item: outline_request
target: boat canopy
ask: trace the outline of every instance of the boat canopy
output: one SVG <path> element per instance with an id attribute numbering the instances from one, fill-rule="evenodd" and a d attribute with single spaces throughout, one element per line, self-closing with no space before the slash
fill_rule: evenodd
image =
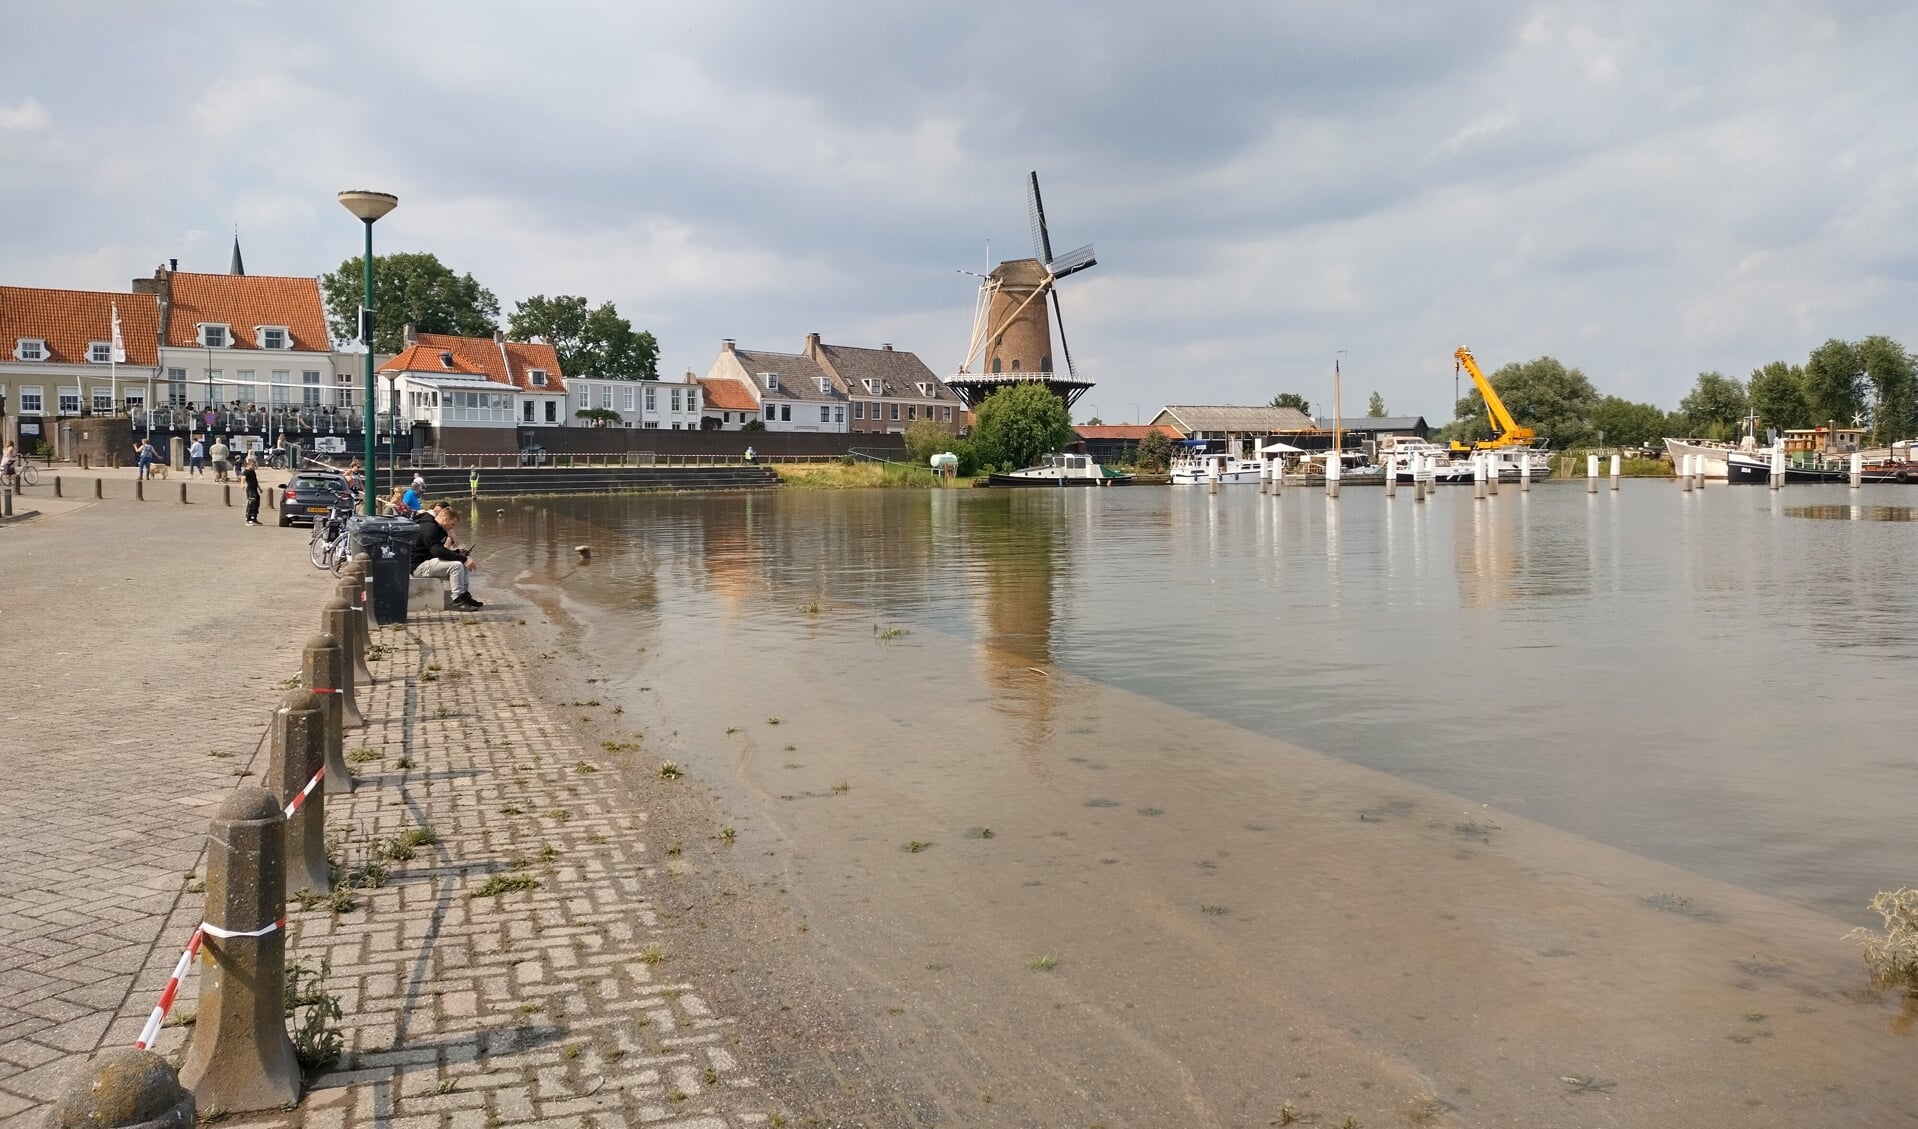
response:
<path id="1" fill-rule="evenodd" d="M 1274 442 L 1261 448 L 1262 452 L 1270 454 L 1304 453 L 1304 449 L 1282 442 Z"/>

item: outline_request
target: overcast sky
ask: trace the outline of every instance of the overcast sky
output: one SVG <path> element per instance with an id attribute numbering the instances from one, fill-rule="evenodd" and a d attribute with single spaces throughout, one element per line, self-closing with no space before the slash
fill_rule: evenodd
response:
<path id="1" fill-rule="evenodd" d="M 1548 353 L 1583 369 L 1602 390 L 1672 407 L 1704 368 L 1741 376 L 1769 359 L 1801 360 L 1822 339 L 1884 333 L 1918 347 L 1918 6 L 1891 2 L 1328 3 L 739 3 L 104 3 L 0 1 L 10 49 L 0 86 L 0 283 L 116 289 L 171 256 L 189 270 L 225 270 L 235 222 L 253 273 L 318 275 L 359 252 L 359 229 L 333 198 L 347 186 L 394 191 L 402 205 L 376 228 L 376 251 L 428 250 L 512 303 L 536 292 L 608 300 L 662 343 L 662 373 L 706 369 L 724 336 L 751 347 L 796 352 L 808 330 L 838 344 L 908 347 L 944 375 L 964 356 L 977 281 L 956 272 L 1029 252 L 1023 176 L 1039 170 L 1056 249 L 1095 242 L 1100 264 L 1061 283 L 1069 337 L 1081 374 L 1098 381 L 1078 413 L 1120 423 L 1169 403 L 1251 403 L 1288 389 L 1330 408 L 1333 360 L 1343 352 L 1345 413 L 1360 415 L 1375 388 L 1392 411 L 1450 418 L 1452 348 L 1468 344 L 1487 368 Z"/>

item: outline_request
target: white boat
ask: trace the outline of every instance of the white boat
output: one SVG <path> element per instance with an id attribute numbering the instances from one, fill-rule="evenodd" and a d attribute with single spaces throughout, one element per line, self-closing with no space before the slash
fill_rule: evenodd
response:
<path id="1" fill-rule="evenodd" d="M 1420 456 L 1430 460 L 1432 468 L 1430 481 L 1440 484 L 1468 484 L 1475 480 L 1471 455 L 1416 438 L 1387 437 L 1389 444 L 1382 441 L 1379 459 L 1394 459 L 1397 467 L 1396 482 L 1409 485 L 1414 482 L 1413 459 Z M 1476 453 L 1481 457 L 1489 457 L 1501 481 L 1518 481 L 1523 477 L 1522 468 L 1529 465 L 1529 477 L 1537 482 L 1549 479 L 1552 470 L 1549 450 L 1540 447 L 1508 446 L 1482 449 Z"/>
<path id="2" fill-rule="evenodd" d="M 1104 467 L 1084 454 L 1051 454 L 1041 464 L 1005 473 L 992 473 L 987 477 L 991 486 L 1023 487 L 1091 487 L 1129 484 L 1134 476 Z"/>
<path id="3" fill-rule="evenodd" d="M 1735 453 L 1753 454 L 1757 451 L 1755 440 L 1749 434 L 1736 443 L 1668 437 L 1663 440 L 1674 466 L 1681 466 L 1684 455 L 1703 459 L 1703 476 L 1707 478 L 1723 479 L 1728 477 L 1728 455 Z"/>
<path id="4" fill-rule="evenodd" d="M 1223 452 L 1183 452 L 1176 455 L 1170 467 L 1171 482 L 1175 485 L 1196 485 L 1217 482 L 1224 484 L 1257 483 L 1264 472 L 1264 464 L 1257 459 L 1239 457 Z"/>

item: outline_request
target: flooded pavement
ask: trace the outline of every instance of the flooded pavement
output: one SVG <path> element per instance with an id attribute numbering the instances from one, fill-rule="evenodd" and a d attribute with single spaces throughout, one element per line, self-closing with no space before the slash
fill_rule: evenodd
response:
<path id="1" fill-rule="evenodd" d="M 1321 497 L 1146 490 L 1024 494 L 886 492 L 556 501 L 488 516 L 476 530 L 497 565 L 578 625 L 577 646 L 606 680 L 595 693 L 652 722 L 645 755 L 684 763 L 738 835 L 728 860 L 750 902 L 780 900 L 794 925 L 779 960 L 807 962 L 806 992 L 844 1018 L 860 1061 L 907 1083 L 870 1123 L 1245 1125 L 1315 1115 L 1321 1124 L 1624 1125 L 1918 1125 L 1911 1009 L 1868 991 L 1855 947 L 1839 940 L 1872 892 L 1914 877 L 1897 830 L 1910 798 L 1911 596 L 1866 562 L 1900 549 L 1897 525 L 1784 522 L 1776 494 L 1727 488 L 1688 497 L 1633 483 L 1617 497 L 1550 486 L 1477 503 L 1460 491 L 1424 505 L 1355 490 L 1330 510 Z M 741 948 L 742 977 L 782 975 Z"/>

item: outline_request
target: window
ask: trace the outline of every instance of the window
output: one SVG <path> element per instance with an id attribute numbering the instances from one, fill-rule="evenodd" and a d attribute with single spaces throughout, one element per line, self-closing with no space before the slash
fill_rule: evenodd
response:
<path id="1" fill-rule="evenodd" d="M 271 384 L 269 388 L 270 403 L 275 407 L 283 407 L 289 402 L 289 386 L 282 384 Z"/>
<path id="2" fill-rule="evenodd" d="M 275 350 L 283 350 L 289 348 L 289 335 L 286 327 L 277 327 L 263 326 L 257 328 L 259 345 L 262 349 Z"/>
<path id="3" fill-rule="evenodd" d="M 337 388 L 335 395 L 335 407 L 351 409 L 354 405 L 354 394 L 351 388 Z"/>
<path id="4" fill-rule="evenodd" d="M 321 395 L 322 391 L 318 386 L 304 386 L 302 390 L 301 403 L 308 407 L 318 407 L 322 402 Z"/>
<path id="5" fill-rule="evenodd" d="M 110 388 L 106 387 L 95 386 L 92 390 L 91 405 L 95 413 L 109 412 L 113 410 L 112 392 Z"/>
<path id="6" fill-rule="evenodd" d="M 874 379 L 868 378 L 862 381 L 865 391 L 870 395 L 876 395 L 880 394 L 880 382 Z"/>
<path id="7" fill-rule="evenodd" d="M 830 423 L 830 405 L 821 405 L 819 409 L 821 423 Z"/>
<path id="8" fill-rule="evenodd" d="M 834 422 L 842 424 L 845 423 L 845 409 L 843 405 L 836 406 L 834 410 L 835 418 Z"/>
<path id="9" fill-rule="evenodd" d="M 631 412 L 635 410 L 635 390 L 629 386 L 623 390 L 623 411 L 627 412 Z"/>
<path id="10" fill-rule="evenodd" d="M 589 409 L 591 406 L 591 396 L 590 389 L 582 386 L 578 392 L 578 407 L 581 409 Z"/>
<path id="11" fill-rule="evenodd" d="M 791 422 L 791 407 L 788 403 L 787 405 L 781 405 L 781 422 Z"/>
<path id="12" fill-rule="evenodd" d="M 316 385 L 320 383 L 320 379 L 321 373 L 317 370 L 302 370 L 302 383 L 305 385 Z"/>
<path id="13" fill-rule="evenodd" d="M 168 384 L 166 391 L 167 401 L 170 406 L 179 407 L 184 405 L 187 401 L 187 385 L 183 383 Z"/>
<path id="14" fill-rule="evenodd" d="M 771 421 L 776 419 L 776 405 L 768 404 L 765 407 L 765 416 L 766 420 Z"/>
<path id="15" fill-rule="evenodd" d="M 1021 360 L 1015 358 L 1012 362 L 1011 367 L 1011 371 L 1016 373 L 1022 371 L 1022 364 Z"/>
<path id="16" fill-rule="evenodd" d="M 522 402 L 522 416 L 523 422 L 530 423 L 535 422 L 535 401 L 528 399 Z"/>
<path id="17" fill-rule="evenodd" d="M 610 410 L 613 405 L 613 390 L 610 384 L 601 386 L 600 405 L 601 408 Z"/>
<path id="18" fill-rule="evenodd" d="M 852 405 L 854 420 L 863 419 L 864 403 L 856 401 Z"/>
<path id="19" fill-rule="evenodd" d="M 900 419 L 900 407 L 898 403 L 894 402 L 888 405 L 889 409 L 889 417 L 892 421 L 896 421 Z"/>
<path id="20" fill-rule="evenodd" d="M 557 401 L 550 399 L 544 400 L 545 408 L 545 422 L 550 423 L 557 423 Z"/>
<path id="21" fill-rule="evenodd" d="M 1052 363 L 1049 355 L 1042 355 L 1040 366 L 1040 371 L 1048 373 L 1052 371 Z"/>
<path id="22" fill-rule="evenodd" d="M 908 404 L 907 407 L 907 413 L 906 417 L 909 421 L 917 418 L 917 405 Z"/>
<path id="23" fill-rule="evenodd" d="M 531 386 L 536 387 L 545 387 L 547 384 L 547 376 L 545 370 L 535 369 L 530 371 L 529 378 Z"/>
<path id="24" fill-rule="evenodd" d="M 948 405 L 943 407 L 943 420 L 950 422 L 953 418 L 953 411 L 952 406 Z"/>
<path id="25" fill-rule="evenodd" d="M 36 339 L 22 338 L 17 340 L 15 357 L 21 361 L 38 361 L 46 359 L 46 347 L 43 339 Z"/>
<path id="26" fill-rule="evenodd" d="M 671 389 L 671 412 L 678 413 L 681 409 L 681 390 L 677 388 Z"/>
<path id="27" fill-rule="evenodd" d="M 508 393 L 455 390 L 449 390 L 443 395 L 442 421 L 512 423 L 512 397 Z"/>
<path id="28" fill-rule="evenodd" d="M 831 390 L 830 382 L 829 378 L 823 377 L 816 378 L 819 392 L 823 394 L 830 394 Z"/>
<path id="29" fill-rule="evenodd" d="M 932 394 L 929 383 L 924 382 L 917 382 L 916 386 L 922 398 L 932 398 Z"/>
<path id="30" fill-rule="evenodd" d="M 992 372 L 998 375 L 1001 371 L 1001 359 L 996 357 L 992 360 Z"/>
<path id="31" fill-rule="evenodd" d="M 111 363 L 112 357 L 111 342 L 89 342 L 89 363 L 102 364 Z"/>
<path id="32" fill-rule="evenodd" d="M 777 390 L 779 387 L 777 374 L 771 373 L 764 373 L 763 375 L 767 390 Z"/>
<path id="33" fill-rule="evenodd" d="M 124 399 L 129 408 L 145 409 L 145 394 L 143 389 L 126 392 Z"/>
<path id="34" fill-rule="evenodd" d="M 58 411 L 60 415 L 77 415 L 80 409 L 81 392 L 79 387 L 63 387 L 58 390 Z"/>
<path id="35" fill-rule="evenodd" d="M 223 324 L 199 323 L 199 345 L 216 348 L 225 347 L 228 342 L 228 327 Z"/>
<path id="36" fill-rule="evenodd" d="M 688 388 L 685 392 L 685 398 L 686 410 L 689 412 L 696 412 L 700 410 L 699 395 L 697 390 L 693 388 Z"/>
<path id="37" fill-rule="evenodd" d="M 655 389 L 649 386 L 644 391 L 644 407 L 646 412 L 652 412 L 656 410 Z"/>
<path id="38" fill-rule="evenodd" d="M 42 386 L 22 386 L 20 390 L 20 413 L 27 415 L 38 415 L 44 411 L 44 390 Z"/>
<path id="39" fill-rule="evenodd" d="M 644 423 L 644 429 L 659 429 L 659 423 L 655 420 L 653 421 L 648 421 Z"/>

